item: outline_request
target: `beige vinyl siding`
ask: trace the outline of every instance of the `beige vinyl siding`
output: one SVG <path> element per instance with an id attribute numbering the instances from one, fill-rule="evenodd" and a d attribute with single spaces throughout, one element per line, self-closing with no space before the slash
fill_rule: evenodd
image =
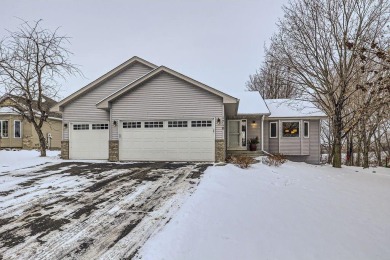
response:
<path id="1" fill-rule="evenodd" d="M 18 115 L 0 115 L 0 120 L 8 120 L 9 128 L 8 126 L 9 136 L 10 137 L 1 139 L 1 147 L 6 148 L 39 148 L 39 139 L 37 134 L 32 124 L 26 120 L 22 120 L 22 117 Z M 48 119 L 48 122 L 44 122 L 42 129 L 43 133 L 46 139 L 48 133 L 52 133 L 52 139 L 51 148 L 55 149 L 59 149 L 61 146 L 61 121 Z M 22 133 L 22 138 L 14 138 L 14 121 L 21 121 Z"/>
<path id="2" fill-rule="evenodd" d="M 94 122 L 109 121 L 109 112 L 107 111 L 96 108 L 97 103 L 106 97 L 140 77 L 146 74 L 152 70 L 151 68 L 138 62 L 136 62 L 114 76 L 101 83 L 100 85 L 82 95 L 69 104 L 64 107 L 63 118 L 64 123 L 75 122 Z M 63 140 L 68 140 L 69 134 L 69 127 L 63 131 Z"/>
<path id="3" fill-rule="evenodd" d="M 17 115 L 0 115 L 0 121 L 8 121 L 8 137 L 6 138 L 2 138 L 0 141 L 1 142 L 0 147 L 7 148 L 22 148 L 23 144 L 23 138 L 18 138 L 14 138 L 14 124 L 15 120 L 20 121 L 21 121 L 22 133 L 22 137 L 25 133 L 24 128 L 29 126 L 28 122 L 27 121 L 23 121 L 21 116 Z"/>
<path id="4" fill-rule="evenodd" d="M 58 120 L 50 120 L 49 118 L 48 122 L 44 122 L 44 123 L 41 129 L 42 129 L 43 134 L 46 139 L 47 142 L 48 140 L 48 135 L 50 132 L 52 136 L 50 149 L 60 149 L 61 147 L 61 134 L 62 122 Z M 38 135 L 35 130 L 33 128 L 32 135 L 33 148 L 39 148 L 39 139 Z M 32 125 L 30 126 L 34 128 Z"/>
<path id="5" fill-rule="evenodd" d="M 223 109 L 223 102 L 222 98 L 176 77 L 164 72 L 162 72 L 146 82 L 138 86 L 113 102 L 111 110 L 112 116 L 112 120 L 142 120 L 165 119 L 197 119 L 220 118 L 221 120 L 224 118 Z M 221 123 L 220 125 L 216 125 L 216 139 L 224 139 L 223 127 Z M 118 139 L 118 127 L 112 127 L 111 139 L 115 140 Z"/>

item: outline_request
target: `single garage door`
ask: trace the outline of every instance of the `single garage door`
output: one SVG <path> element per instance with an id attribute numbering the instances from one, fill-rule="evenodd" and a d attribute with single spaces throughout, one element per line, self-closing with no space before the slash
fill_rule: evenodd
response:
<path id="1" fill-rule="evenodd" d="M 107 121 L 103 123 L 70 123 L 69 149 L 69 153 L 70 159 L 108 159 L 109 133 L 109 125 Z"/>
<path id="2" fill-rule="evenodd" d="M 149 121 L 122 121 L 119 126 L 120 130 L 119 156 L 120 160 L 153 161 L 215 161 L 215 141 L 214 120 L 208 119 L 206 120 L 171 120 Z"/>

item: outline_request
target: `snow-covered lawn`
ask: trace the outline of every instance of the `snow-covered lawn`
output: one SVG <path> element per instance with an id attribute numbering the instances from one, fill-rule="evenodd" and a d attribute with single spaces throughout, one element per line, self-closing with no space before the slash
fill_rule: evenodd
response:
<path id="1" fill-rule="evenodd" d="M 0 150 L 0 173 L 6 171 L 10 171 L 18 169 L 30 167 L 52 162 L 58 162 L 60 161 L 59 157 L 60 151 L 47 151 L 47 157 L 40 157 L 40 152 L 36 150 L 20 150 L 12 151 Z"/>
<path id="2" fill-rule="evenodd" d="M 246 170 L 230 165 L 222 167 L 209 167 L 203 176 L 197 190 L 185 203 L 163 230 L 148 240 L 137 256 L 141 260 L 176 259 L 284 259 L 390 259 L 390 169 L 382 168 L 372 168 L 365 170 L 353 167 L 346 167 L 342 169 L 334 169 L 328 166 L 316 166 L 299 163 L 289 162 L 278 168 L 257 164 Z"/>

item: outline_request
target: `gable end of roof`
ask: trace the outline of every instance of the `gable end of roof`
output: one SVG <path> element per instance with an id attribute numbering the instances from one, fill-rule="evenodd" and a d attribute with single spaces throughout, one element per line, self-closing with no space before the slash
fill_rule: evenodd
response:
<path id="1" fill-rule="evenodd" d="M 191 78 L 164 66 L 160 66 L 147 74 L 141 77 L 110 95 L 100 101 L 96 104 L 97 108 L 104 109 L 109 109 L 111 102 L 130 91 L 137 86 L 142 83 L 152 78 L 162 72 L 165 72 L 189 83 L 205 90 L 223 98 L 223 103 L 238 103 L 239 100 L 236 98 L 204 84 Z"/>
<path id="2" fill-rule="evenodd" d="M 114 76 L 121 71 L 122 71 L 130 66 L 136 62 L 138 62 L 152 69 L 156 69 L 158 65 L 156 65 L 136 56 L 134 56 L 128 60 L 106 73 L 97 79 L 70 95 L 59 102 L 54 106 L 51 109 L 51 111 L 56 112 L 60 112 L 62 111 L 62 107 L 74 100 L 86 92 L 89 91 L 103 82 L 108 79 Z"/>

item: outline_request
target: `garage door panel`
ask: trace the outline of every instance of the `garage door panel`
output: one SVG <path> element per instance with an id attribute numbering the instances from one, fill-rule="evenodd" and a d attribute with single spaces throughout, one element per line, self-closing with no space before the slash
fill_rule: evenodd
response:
<path id="1" fill-rule="evenodd" d="M 71 123 L 69 151 L 70 159 L 108 159 L 108 155 L 109 129 L 100 129 L 98 130 L 92 129 L 92 123 Z M 78 125 L 83 125 L 84 128 L 87 128 L 84 126 L 88 125 L 88 129 L 82 129 L 76 130 Z"/>
<path id="2" fill-rule="evenodd" d="M 165 128 L 156 128 L 152 129 L 140 128 L 126 129 L 121 127 L 120 141 L 119 148 L 120 160 L 139 160 L 143 161 L 147 160 L 154 161 L 214 161 L 215 155 L 215 135 L 213 127 L 177 127 L 167 128 L 167 122 L 165 122 Z"/>

